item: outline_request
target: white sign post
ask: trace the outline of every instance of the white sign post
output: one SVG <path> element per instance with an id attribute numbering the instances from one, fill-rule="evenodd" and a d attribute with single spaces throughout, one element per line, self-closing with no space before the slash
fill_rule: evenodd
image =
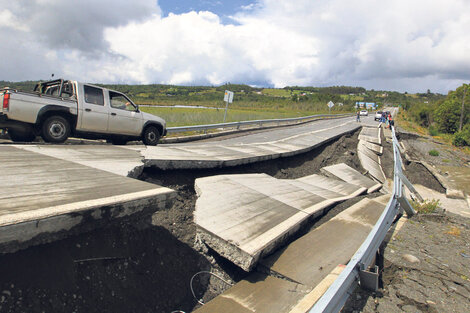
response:
<path id="1" fill-rule="evenodd" d="M 224 119 L 223 121 L 225 124 L 227 112 L 228 108 L 228 104 L 233 102 L 233 99 L 234 93 L 230 91 L 226 90 L 225 89 L 224 101 L 226 102 L 226 106 L 224 115 Z"/>
<path id="2" fill-rule="evenodd" d="M 329 101 L 327 105 L 328 105 L 329 109 L 329 113 L 331 110 L 331 109 L 334 105 L 335 104 L 331 101 Z"/>

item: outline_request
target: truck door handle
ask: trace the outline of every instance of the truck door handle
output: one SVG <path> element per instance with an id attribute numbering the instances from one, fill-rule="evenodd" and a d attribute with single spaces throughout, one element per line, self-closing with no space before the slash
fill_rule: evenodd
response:
<path id="1" fill-rule="evenodd" d="M 85 111 L 90 112 L 91 110 L 92 109 L 86 108 Z"/>
<path id="2" fill-rule="evenodd" d="M 111 113 L 111 115 L 116 116 L 116 113 Z"/>

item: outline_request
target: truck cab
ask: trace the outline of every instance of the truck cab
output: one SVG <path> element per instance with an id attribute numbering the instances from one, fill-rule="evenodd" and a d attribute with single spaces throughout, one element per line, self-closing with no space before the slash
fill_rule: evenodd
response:
<path id="1" fill-rule="evenodd" d="M 31 141 L 33 136 L 40 135 L 47 142 L 59 143 L 65 141 L 69 135 L 82 138 L 96 139 L 100 138 L 108 140 L 115 144 L 123 144 L 131 140 L 141 140 L 147 145 L 156 145 L 160 137 L 166 135 L 166 124 L 164 120 L 157 116 L 142 112 L 125 94 L 95 85 L 60 79 L 37 84 L 31 94 L 8 89 L 4 89 L 0 95 L 3 99 L 3 107 L 0 113 L 0 128 L 7 128 L 13 141 Z"/>

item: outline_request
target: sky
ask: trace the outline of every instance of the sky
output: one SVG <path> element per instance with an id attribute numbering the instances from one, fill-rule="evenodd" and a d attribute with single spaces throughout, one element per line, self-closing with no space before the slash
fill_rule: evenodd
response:
<path id="1" fill-rule="evenodd" d="M 226 83 L 238 83 L 261 87 L 310 86 L 360 86 L 368 89 L 406 91 L 411 93 L 428 91 L 444 93 L 470 81 L 470 0 L 357 0 L 353 1 L 337 0 L 230 0 L 71 0 L 0 0 L 0 80 L 15 81 L 49 79 L 52 73 L 57 77 L 95 83 L 202 85 L 220 85 Z"/>

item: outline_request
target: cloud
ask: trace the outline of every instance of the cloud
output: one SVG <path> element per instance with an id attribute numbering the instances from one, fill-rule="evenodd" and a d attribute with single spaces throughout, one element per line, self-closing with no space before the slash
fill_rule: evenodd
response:
<path id="1" fill-rule="evenodd" d="M 87 81 L 102 82 L 193 84 L 220 84 L 225 82 L 272 85 L 278 87 L 289 85 L 356 85 L 377 89 L 392 89 L 411 92 L 429 89 L 444 92 L 470 80 L 470 2 L 457 0 L 413 1 L 396 0 L 385 2 L 366 0 L 347 2 L 337 0 L 323 1 L 297 0 L 287 1 L 263 0 L 241 8 L 231 16 L 236 25 L 223 23 L 220 17 L 209 11 L 192 12 L 163 16 L 155 1 L 141 0 L 130 2 L 122 0 L 82 1 L 78 3 L 56 0 L 20 0 L 3 5 L 0 14 L 0 36 L 12 39 L 13 46 L 0 50 L 0 58 L 12 63 L 0 65 L 0 79 L 38 79 L 37 74 L 53 70 L 65 76 Z"/>

